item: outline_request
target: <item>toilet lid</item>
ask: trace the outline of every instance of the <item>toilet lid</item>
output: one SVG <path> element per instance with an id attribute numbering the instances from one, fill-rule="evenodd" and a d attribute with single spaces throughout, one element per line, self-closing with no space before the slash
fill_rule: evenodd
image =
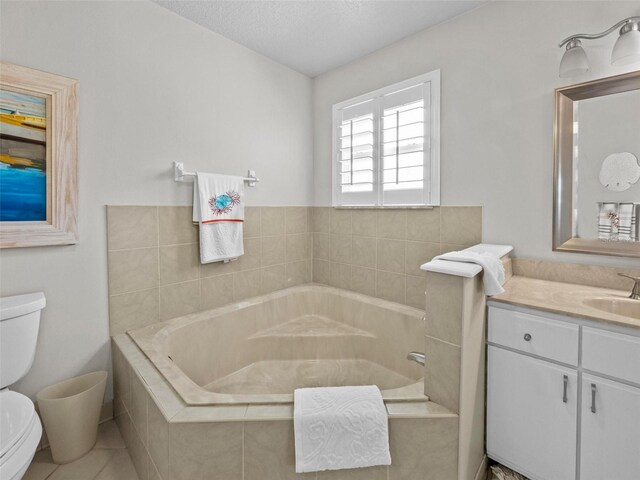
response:
<path id="1" fill-rule="evenodd" d="M 0 459 L 17 443 L 20 441 L 29 430 L 33 422 L 35 414 L 34 404 L 28 397 L 12 391 L 5 390 L 0 392 Z"/>

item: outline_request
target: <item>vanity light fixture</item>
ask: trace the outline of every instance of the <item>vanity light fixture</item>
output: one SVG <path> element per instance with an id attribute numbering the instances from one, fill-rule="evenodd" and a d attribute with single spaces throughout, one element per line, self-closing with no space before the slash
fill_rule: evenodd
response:
<path id="1" fill-rule="evenodd" d="M 560 63 L 559 74 L 560 78 L 571 77 L 589 71 L 589 64 L 588 59 L 582 45 L 581 40 L 590 40 L 602 38 L 619 28 L 619 36 L 612 50 L 611 61 L 611 65 L 624 65 L 640 61 L 640 16 L 635 16 L 624 19 L 603 32 L 595 34 L 578 34 L 568 37 L 559 44 L 559 48 L 566 45 L 566 50 Z"/>

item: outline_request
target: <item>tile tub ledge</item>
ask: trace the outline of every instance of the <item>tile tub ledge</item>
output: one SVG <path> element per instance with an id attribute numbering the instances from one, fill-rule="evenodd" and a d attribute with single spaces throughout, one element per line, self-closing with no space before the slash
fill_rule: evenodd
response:
<path id="1" fill-rule="evenodd" d="M 166 480 L 191 480 L 195 478 L 272 479 L 293 478 L 295 469 L 293 414 L 293 404 L 269 405 L 187 406 L 127 334 L 112 335 L 114 362 L 114 392 L 116 396 L 116 421 L 142 479 L 149 477 Z M 389 419 L 389 439 L 394 465 L 368 471 L 376 478 L 404 479 L 416 471 L 432 471 L 439 480 L 459 480 L 457 465 L 457 448 L 459 433 L 459 416 L 441 405 L 431 402 L 385 402 Z M 344 476 L 358 475 L 349 470 L 344 470 Z M 325 476 L 310 474 L 311 480 Z"/>
<path id="2" fill-rule="evenodd" d="M 135 375 L 162 413 L 165 420 L 170 423 L 235 422 L 293 420 L 293 402 L 254 404 L 239 403 L 226 405 L 218 404 L 188 405 L 177 394 L 162 375 L 127 334 L 112 335 L 112 346 L 118 350 L 118 355 L 123 355 L 129 365 L 131 375 Z M 457 414 L 425 397 L 420 401 L 396 399 L 391 398 L 384 401 L 389 418 L 432 418 L 453 417 L 457 418 Z M 121 408 L 115 416 L 123 414 Z"/>
<path id="3" fill-rule="evenodd" d="M 475 277 L 482 271 L 482 267 L 474 263 L 456 262 L 441 260 L 433 260 L 422 265 L 420 269 L 428 272 L 439 273 L 469 278 Z M 494 253 L 499 257 L 504 257 L 508 255 L 513 251 L 514 247 L 509 245 L 485 244 L 481 243 L 465 249 L 461 251 L 466 251 L 479 253 L 490 252 Z"/>

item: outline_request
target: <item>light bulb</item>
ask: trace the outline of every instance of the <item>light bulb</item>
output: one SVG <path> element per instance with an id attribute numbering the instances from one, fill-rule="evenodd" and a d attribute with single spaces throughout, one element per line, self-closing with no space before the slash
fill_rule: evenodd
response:
<path id="1" fill-rule="evenodd" d="M 620 29 L 620 35 L 615 44 L 612 51 L 611 61 L 612 65 L 627 65 L 636 62 L 640 62 L 640 32 L 638 29 L 638 23 L 627 23 Z"/>
<path id="2" fill-rule="evenodd" d="M 589 62 L 585 52 L 581 45 L 580 40 L 573 39 L 567 43 L 567 49 L 564 54 L 561 61 L 559 71 L 559 76 L 562 78 L 571 77 L 588 72 L 589 70 Z"/>

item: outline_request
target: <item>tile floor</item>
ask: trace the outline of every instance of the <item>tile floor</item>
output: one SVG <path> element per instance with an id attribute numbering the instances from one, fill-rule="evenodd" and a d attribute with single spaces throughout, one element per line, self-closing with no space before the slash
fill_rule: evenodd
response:
<path id="1" fill-rule="evenodd" d="M 487 476 L 486 480 L 528 480 L 527 478 L 511 470 L 507 467 L 505 467 L 490 460 L 490 463 L 501 468 L 501 471 L 497 472 L 493 472 L 490 465 L 488 469 Z"/>
<path id="2" fill-rule="evenodd" d="M 71 463 L 63 465 L 57 465 L 53 463 L 50 450 L 48 449 L 37 452 L 23 480 L 138 480 L 137 474 L 119 431 L 114 421 L 110 421 L 100 425 L 97 442 L 93 449 L 81 458 Z"/>

